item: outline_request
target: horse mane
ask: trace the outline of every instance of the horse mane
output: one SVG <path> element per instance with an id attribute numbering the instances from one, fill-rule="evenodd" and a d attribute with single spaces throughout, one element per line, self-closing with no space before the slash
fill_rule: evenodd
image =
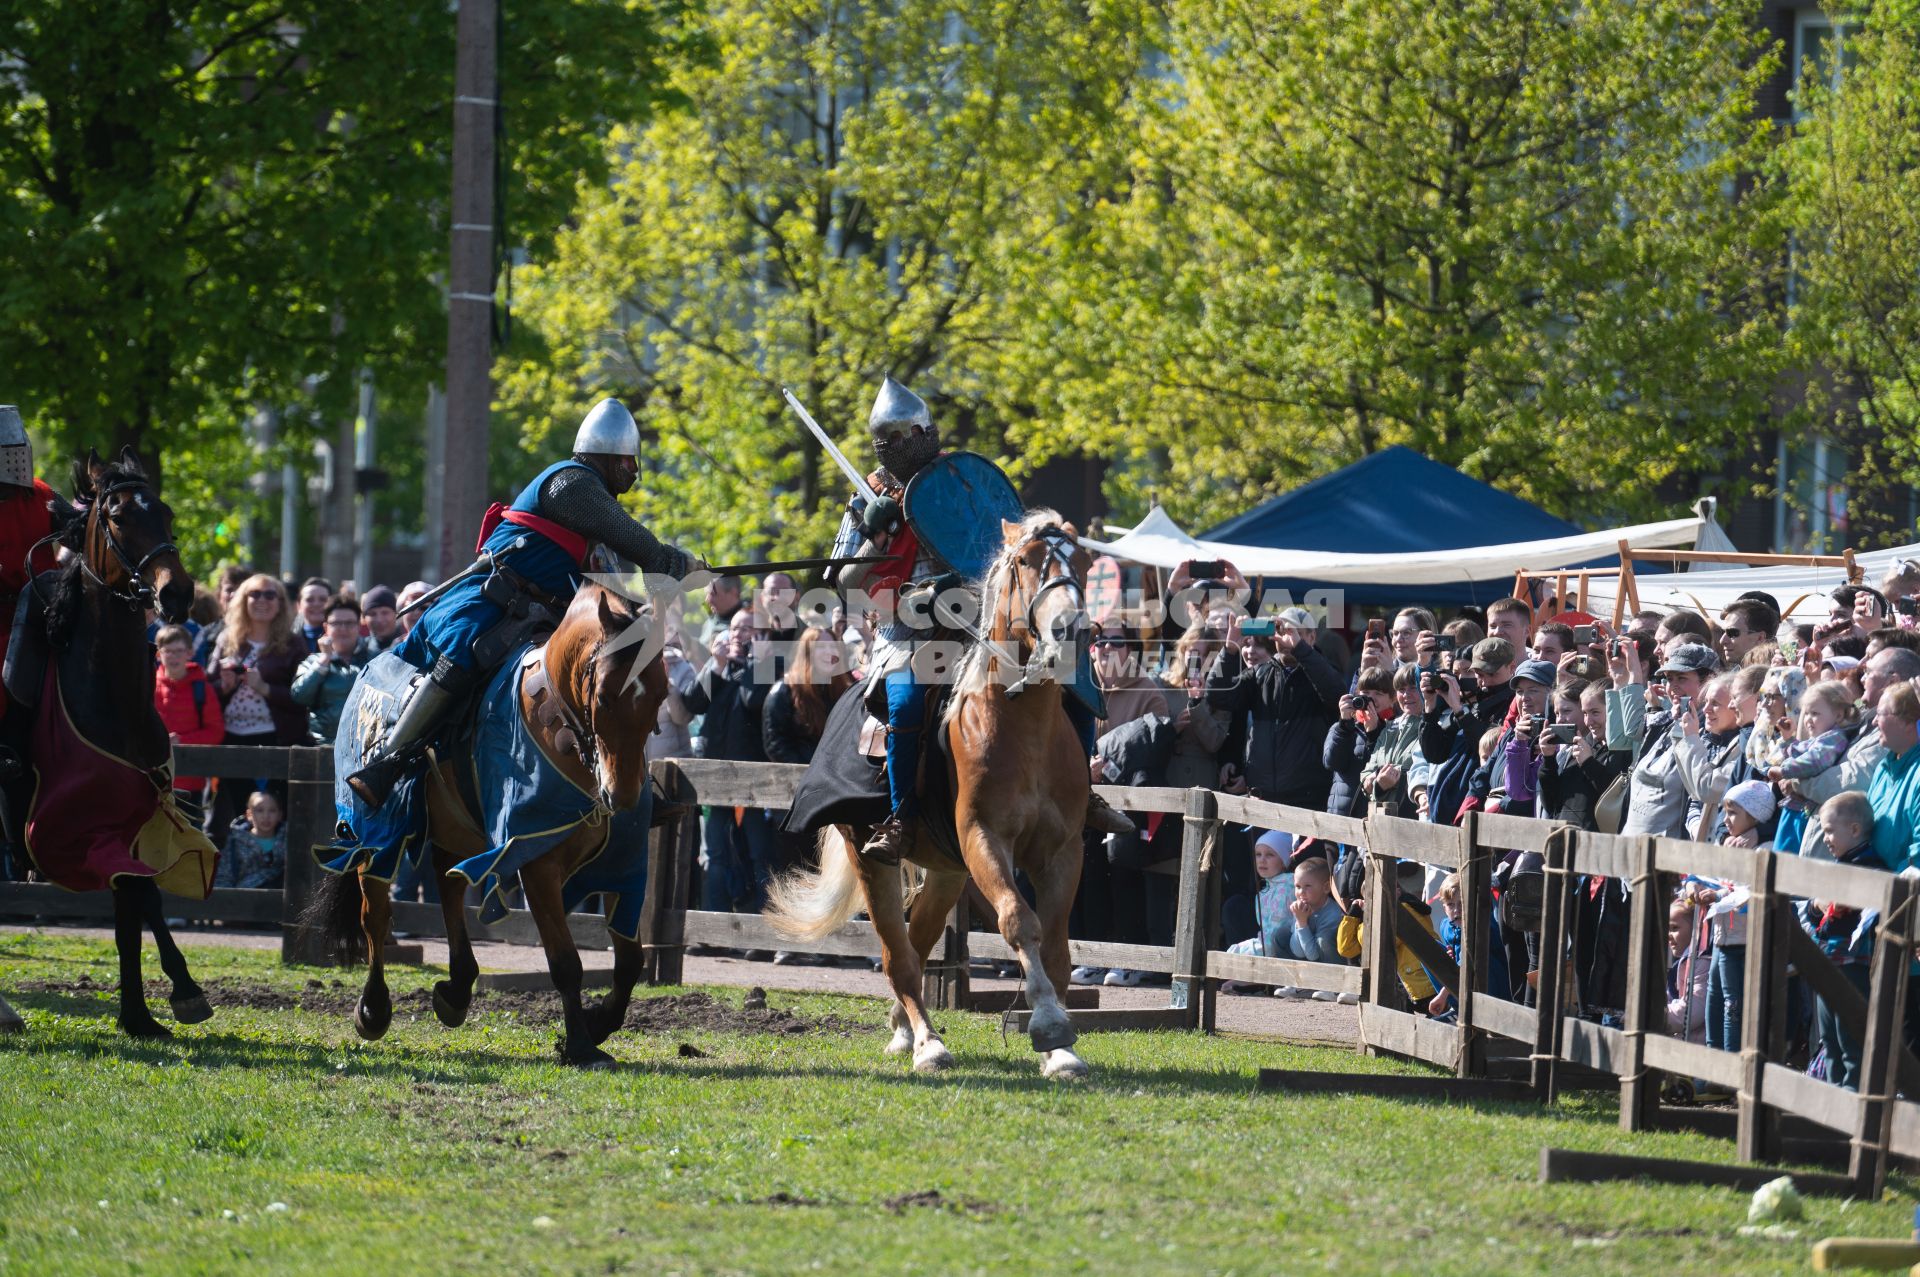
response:
<path id="1" fill-rule="evenodd" d="M 988 568 L 982 581 L 981 637 L 970 642 L 956 668 L 953 691 L 947 698 L 938 727 L 945 731 L 964 697 L 985 691 L 991 678 L 995 646 L 990 640 L 994 620 L 1013 574 L 1012 570 L 1020 550 L 1036 535 L 1050 526 L 1062 526 L 1064 521 L 1058 513 L 1048 508 L 1034 508 L 1026 513 L 1018 526 L 1006 536 L 1002 549 Z"/>
<path id="2" fill-rule="evenodd" d="M 46 629 L 50 643 L 56 648 L 65 648 L 73 637 L 85 593 L 83 540 L 87 523 L 87 512 L 97 490 L 123 483 L 151 483 L 148 474 L 129 450 L 118 460 L 104 465 L 96 481 L 87 458 L 76 459 L 73 466 L 75 501 L 71 503 L 56 499 L 48 504 L 57 545 L 71 553 L 60 569 L 51 594 L 47 599 Z"/>

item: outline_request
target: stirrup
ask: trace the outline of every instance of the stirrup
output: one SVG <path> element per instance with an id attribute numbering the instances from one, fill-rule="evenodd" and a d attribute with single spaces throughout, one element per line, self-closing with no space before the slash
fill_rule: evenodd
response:
<path id="1" fill-rule="evenodd" d="M 1090 792 L 1084 824 L 1089 828 L 1112 834 L 1134 833 L 1137 828 L 1128 816 L 1114 807 L 1098 794 Z"/>
<path id="2" fill-rule="evenodd" d="M 859 851 L 859 857 L 871 863 L 892 867 L 899 865 L 911 840 L 910 829 L 906 818 L 896 811 L 876 829 Z"/>

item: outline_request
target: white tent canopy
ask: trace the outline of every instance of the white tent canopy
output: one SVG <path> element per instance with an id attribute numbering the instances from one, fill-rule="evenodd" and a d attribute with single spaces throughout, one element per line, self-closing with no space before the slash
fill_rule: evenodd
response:
<path id="1" fill-rule="evenodd" d="M 1804 622 L 1825 620 L 1827 592 L 1847 581 L 1843 567 L 1771 565 L 1664 573 L 1635 572 L 1635 584 L 1641 606 L 1661 610 L 1691 609 L 1714 619 L 1740 595 L 1750 590 L 1772 594 L 1791 619 Z M 1920 544 L 1856 555 L 1856 561 L 1863 570 L 1863 584 L 1878 587 L 1897 558 L 1920 561 Z M 1589 610 L 1598 615 L 1611 615 L 1619 587 L 1617 579 L 1599 578 L 1590 583 Z"/>
<path id="2" fill-rule="evenodd" d="M 1126 560 L 1169 570 L 1190 559 L 1225 559 L 1247 576 L 1311 581 L 1337 585 L 1421 586 L 1474 582 L 1510 582 L 1518 571 L 1549 571 L 1615 555 L 1623 541 L 1635 549 L 1722 548 L 1726 541 L 1711 517 L 1698 516 L 1539 540 L 1424 552 L 1380 554 L 1306 551 L 1198 540 L 1179 528 L 1161 507 L 1155 506 L 1142 522 L 1113 541 L 1082 540 L 1091 550 Z"/>

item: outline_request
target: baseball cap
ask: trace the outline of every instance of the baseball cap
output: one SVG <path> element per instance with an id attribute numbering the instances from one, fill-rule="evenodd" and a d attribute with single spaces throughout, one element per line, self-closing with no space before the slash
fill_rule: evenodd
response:
<path id="1" fill-rule="evenodd" d="M 1479 641 L 1472 649 L 1471 664 L 1473 669 L 1485 672 L 1500 669 L 1515 662 L 1516 654 L 1513 645 L 1503 638 L 1489 637 Z"/>
<path id="2" fill-rule="evenodd" d="M 1539 659 L 1530 659 L 1520 663 L 1513 676 L 1515 681 L 1524 679 L 1548 688 L 1556 686 L 1558 673 L 1554 665 L 1547 661 Z"/>
<path id="3" fill-rule="evenodd" d="M 397 596 L 391 587 L 384 585 L 376 585 L 367 591 L 361 601 L 363 610 L 370 610 L 376 608 L 397 608 Z"/>
<path id="4" fill-rule="evenodd" d="M 1704 644 L 1688 643 L 1677 646 L 1668 652 L 1666 660 L 1655 672 L 1659 674 L 1676 673 L 1711 673 L 1719 670 L 1719 661 L 1715 652 Z"/>

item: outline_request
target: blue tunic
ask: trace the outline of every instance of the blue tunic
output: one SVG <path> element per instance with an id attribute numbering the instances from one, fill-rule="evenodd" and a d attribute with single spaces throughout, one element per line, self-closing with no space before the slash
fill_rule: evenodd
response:
<path id="1" fill-rule="evenodd" d="M 477 574 L 458 582 L 428 608 L 398 650 L 400 657 L 417 670 L 429 670 L 442 655 L 463 670 L 474 670 L 473 644 L 502 618 L 502 610 L 482 595 L 486 574 Z M 503 520 L 484 542 L 483 550 L 498 553 L 523 536 L 528 543 L 503 559 L 512 569 L 538 587 L 559 598 L 570 599 L 583 581 L 579 564 L 563 547 L 539 532 Z M 590 468 L 570 458 L 548 467 L 522 490 L 510 509 L 543 516 L 539 493 L 550 477 L 566 467 Z"/>

